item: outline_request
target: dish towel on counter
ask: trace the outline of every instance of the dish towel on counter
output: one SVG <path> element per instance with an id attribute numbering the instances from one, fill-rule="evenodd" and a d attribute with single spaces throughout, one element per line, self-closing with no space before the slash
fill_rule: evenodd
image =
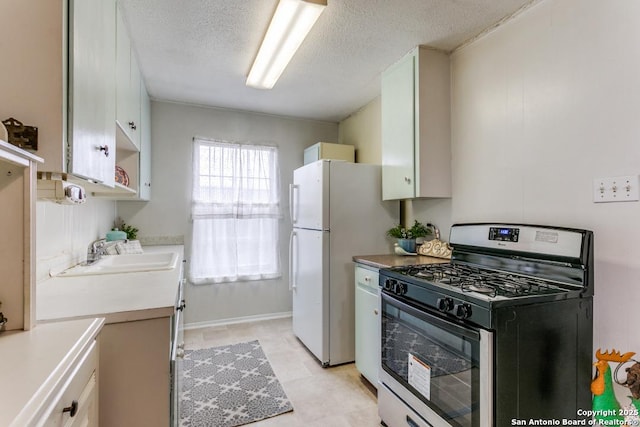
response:
<path id="1" fill-rule="evenodd" d="M 131 240 L 129 241 L 119 242 L 115 244 L 117 252 L 121 255 L 124 254 L 140 254 L 144 252 L 139 241 L 137 240 Z"/>

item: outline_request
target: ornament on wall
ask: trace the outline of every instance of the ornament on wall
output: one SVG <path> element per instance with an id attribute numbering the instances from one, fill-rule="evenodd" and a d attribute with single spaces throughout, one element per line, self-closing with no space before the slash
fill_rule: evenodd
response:
<path id="1" fill-rule="evenodd" d="M 25 125 L 16 119 L 12 117 L 2 121 L 2 123 L 5 127 L 7 131 L 7 142 L 8 142 L 20 148 L 37 151 L 38 129 L 37 127 Z"/>

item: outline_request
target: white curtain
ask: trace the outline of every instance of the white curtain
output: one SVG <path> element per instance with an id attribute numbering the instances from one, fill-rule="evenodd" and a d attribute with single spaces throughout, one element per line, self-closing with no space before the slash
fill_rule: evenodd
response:
<path id="1" fill-rule="evenodd" d="M 195 284 L 202 284 L 243 280 L 255 280 L 281 277 L 279 250 L 280 189 L 278 151 L 277 147 L 214 141 L 195 138 L 194 143 L 192 209 L 192 240 L 190 271 L 190 281 Z"/>

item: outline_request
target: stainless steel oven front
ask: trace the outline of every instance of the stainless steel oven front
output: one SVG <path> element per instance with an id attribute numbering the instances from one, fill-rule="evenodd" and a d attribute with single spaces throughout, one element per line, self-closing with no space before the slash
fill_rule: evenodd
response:
<path id="1" fill-rule="evenodd" d="M 447 317 L 430 308 L 421 306 L 410 300 L 383 289 L 381 301 L 381 359 L 379 401 L 379 410 L 382 421 L 390 427 L 447 427 L 451 426 L 474 427 L 493 426 L 493 332 Z"/>

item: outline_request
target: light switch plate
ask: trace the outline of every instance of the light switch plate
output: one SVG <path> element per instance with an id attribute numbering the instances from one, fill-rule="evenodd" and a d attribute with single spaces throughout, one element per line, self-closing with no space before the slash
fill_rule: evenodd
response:
<path id="1" fill-rule="evenodd" d="M 602 178 L 597 178 L 593 180 L 593 197 L 594 203 L 611 202 L 621 202 L 636 201 L 640 200 L 639 181 L 638 175 L 623 176 Z"/>

